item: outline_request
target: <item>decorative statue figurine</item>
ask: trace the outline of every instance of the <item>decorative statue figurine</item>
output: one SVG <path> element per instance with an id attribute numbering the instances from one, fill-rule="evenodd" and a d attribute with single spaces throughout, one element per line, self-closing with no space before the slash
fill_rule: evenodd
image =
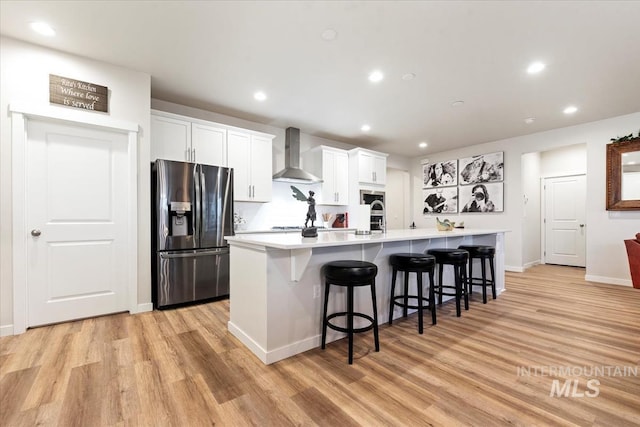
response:
<path id="1" fill-rule="evenodd" d="M 313 226 L 316 219 L 315 200 L 313 196 L 315 195 L 315 191 L 309 191 L 309 196 L 307 197 L 298 189 L 294 186 L 291 186 L 293 193 L 295 193 L 291 196 L 298 200 L 307 202 L 309 206 L 307 211 L 306 218 L 302 232 L 302 237 L 317 237 L 317 227 Z M 311 221 L 311 227 L 308 227 L 308 222 Z"/>
<path id="2" fill-rule="evenodd" d="M 307 226 L 307 224 L 310 219 L 311 222 L 311 227 L 314 227 L 314 222 L 316 219 L 315 203 L 315 199 L 312 197 L 316 194 L 312 191 L 309 191 L 309 197 L 307 198 L 307 202 L 309 206 L 308 209 L 305 222 L 305 229 Z"/>

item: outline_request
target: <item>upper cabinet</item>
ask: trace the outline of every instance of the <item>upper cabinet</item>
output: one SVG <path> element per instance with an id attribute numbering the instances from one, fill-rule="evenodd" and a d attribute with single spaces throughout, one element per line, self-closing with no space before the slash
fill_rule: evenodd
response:
<path id="1" fill-rule="evenodd" d="M 162 159 L 199 163 L 220 166 L 227 166 L 226 139 L 226 129 L 213 123 L 200 122 L 190 118 L 167 113 L 154 111 L 151 115 L 151 160 Z"/>
<path id="2" fill-rule="evenodd" d="M 191 134 L 191 139 L 193 162 L 221 166 L 228 166 L 227 159 L 227 144 L 226 142 L 227 130 L 219 127 L 197 123 L 192 123 Z"/>
<path id="3" fill-rule="evenodd" d="M 164 159 L 178 161 L 189 161 L 191 152 L 191 122 L 184 120 L 151 114 L 151 160 Z"/>
<path id="4" fill-rule="evenodd" d="M 349 155 L 352 160 L 351 162 L 351 166 L 357 169 L 358 182 L 362 184 L 378 186 L 382 186 L 386 185 L 386 159 L 388 154 L 378 152 L 360 148 L 357 148 L 349 151 Z"/>
<path id="5" fill-rule="evenodd" d="M 228 159 L 229 167 L 234 168 L 234 200 L 239 201 L 266 202 L 270 201 L 272 196 L 272 144 L 273 136 L 253 134 L 236 130 L 229 130 L 227 135 Z"/>
<path id="6" fill-rule="evenodd" d="M 323 179 L 321 186 L 321 193 L 318 203 L 325 205 L 348 205 L 349 179 L 349 160 L 347 151 L 327 146 L 319 146 L 305 153 L 304 158 L 304 169 Z"/>
<path id="7" fill-rule="evenodd" d="M 151 160 L 164 159 L 229 167 L 234 169 L 234 201 L 267 202 L 271 200 L 272 188 L 272 141 L 275 136 L 262 133 L 159 111 L 152 110 L 151 119 Z"/>

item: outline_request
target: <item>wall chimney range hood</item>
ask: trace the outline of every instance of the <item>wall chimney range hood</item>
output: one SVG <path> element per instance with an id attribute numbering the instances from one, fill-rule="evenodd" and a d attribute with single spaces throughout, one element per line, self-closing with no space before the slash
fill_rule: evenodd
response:
<path id="1" fill-rule="evenodd" d="M 286 129 L 285 142 L 285 168 L 279 172 L 273 175 L 273 181 L 280 181 L 304 184 L 319 183 L 323 180 L 305 171 L 300 168 L 300 132 L 299 128 L 289 127 Z"/>

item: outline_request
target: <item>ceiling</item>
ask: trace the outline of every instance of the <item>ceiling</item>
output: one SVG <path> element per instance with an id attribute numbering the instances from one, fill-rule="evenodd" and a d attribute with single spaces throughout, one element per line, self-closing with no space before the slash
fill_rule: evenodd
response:
<path id="1" fill-rule="evenodd" d="M 305 133 L 406 156 L 415 156 L 558 128 L 640 111 L 640 30 L 640 1 L 498 2 L 461 1 L 453 2 L 240 1 L 236 2 L 215 1 L 0 1 L 0 28 L 3 35 L 151 74 L 152 97 L 280 127 L 296 126 Z M 49 39 L 31 32 L 29 22 L 47 21 L 58 33 Z M 527 75 L 526 68 L 533 61 L 543 61 L 547 68 L 537 75 Z M 375 85 L 366 78 L 373 69 L 383 71 L 384 79 Z M 320 35 L 329 28 L 338 34 L 329 42 Z M 567 105 L 575 105 L 579 111 L 569 116 L 562 113 Z M 252 95 L 260 89 L 269 97 L 260 103 Z M 360 129 L 365 122 L 372 127 L 368 133 Z M 401 79 L 407 73 L 416 74 L 412 80 Z M 421 141 L 429 142 L 426 149 L 417 148 Z M 523 122 L 528 117 L 536 118 L 530 125 Z M 456 101 L 464 101 L 463 106 L 451 106 Z"/>

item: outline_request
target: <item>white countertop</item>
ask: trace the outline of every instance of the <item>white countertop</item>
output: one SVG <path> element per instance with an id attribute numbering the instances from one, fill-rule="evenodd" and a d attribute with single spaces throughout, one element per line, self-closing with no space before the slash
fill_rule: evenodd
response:
<path id="1" fill-rule="evenodd" d="M 303 238 L 300 233 L 280 233 L 246 234 L 224 237 L 231 244 L 241 244 L 280 249 L 295 249 L 352 245 L 357 244 L 368 244 L 399 241 L 455 237 L 503 233 L 509 231 L 504 229 L 455 229 L 451 231 L 440 231 L 432 229 L 406 229 L 390 230 L 385 233 L 374 232 L 370 235 L 357 235 L 352 231 L 334 231 L 318 233 L 318 237 L 312 238 Z"/>
<path id="2" fill-rule="evenodd" d="M 301 234 L 301 229 L 295 229 L 274 229 L 252 230 L 234 230 L 235 235 L 254 234 L 261 234 L 270 233 L 268 234 L 277 233 L 294 233 Z M 318 232 L 339 231 L 355 231 L 355 228 L 318 228 Z"/>

